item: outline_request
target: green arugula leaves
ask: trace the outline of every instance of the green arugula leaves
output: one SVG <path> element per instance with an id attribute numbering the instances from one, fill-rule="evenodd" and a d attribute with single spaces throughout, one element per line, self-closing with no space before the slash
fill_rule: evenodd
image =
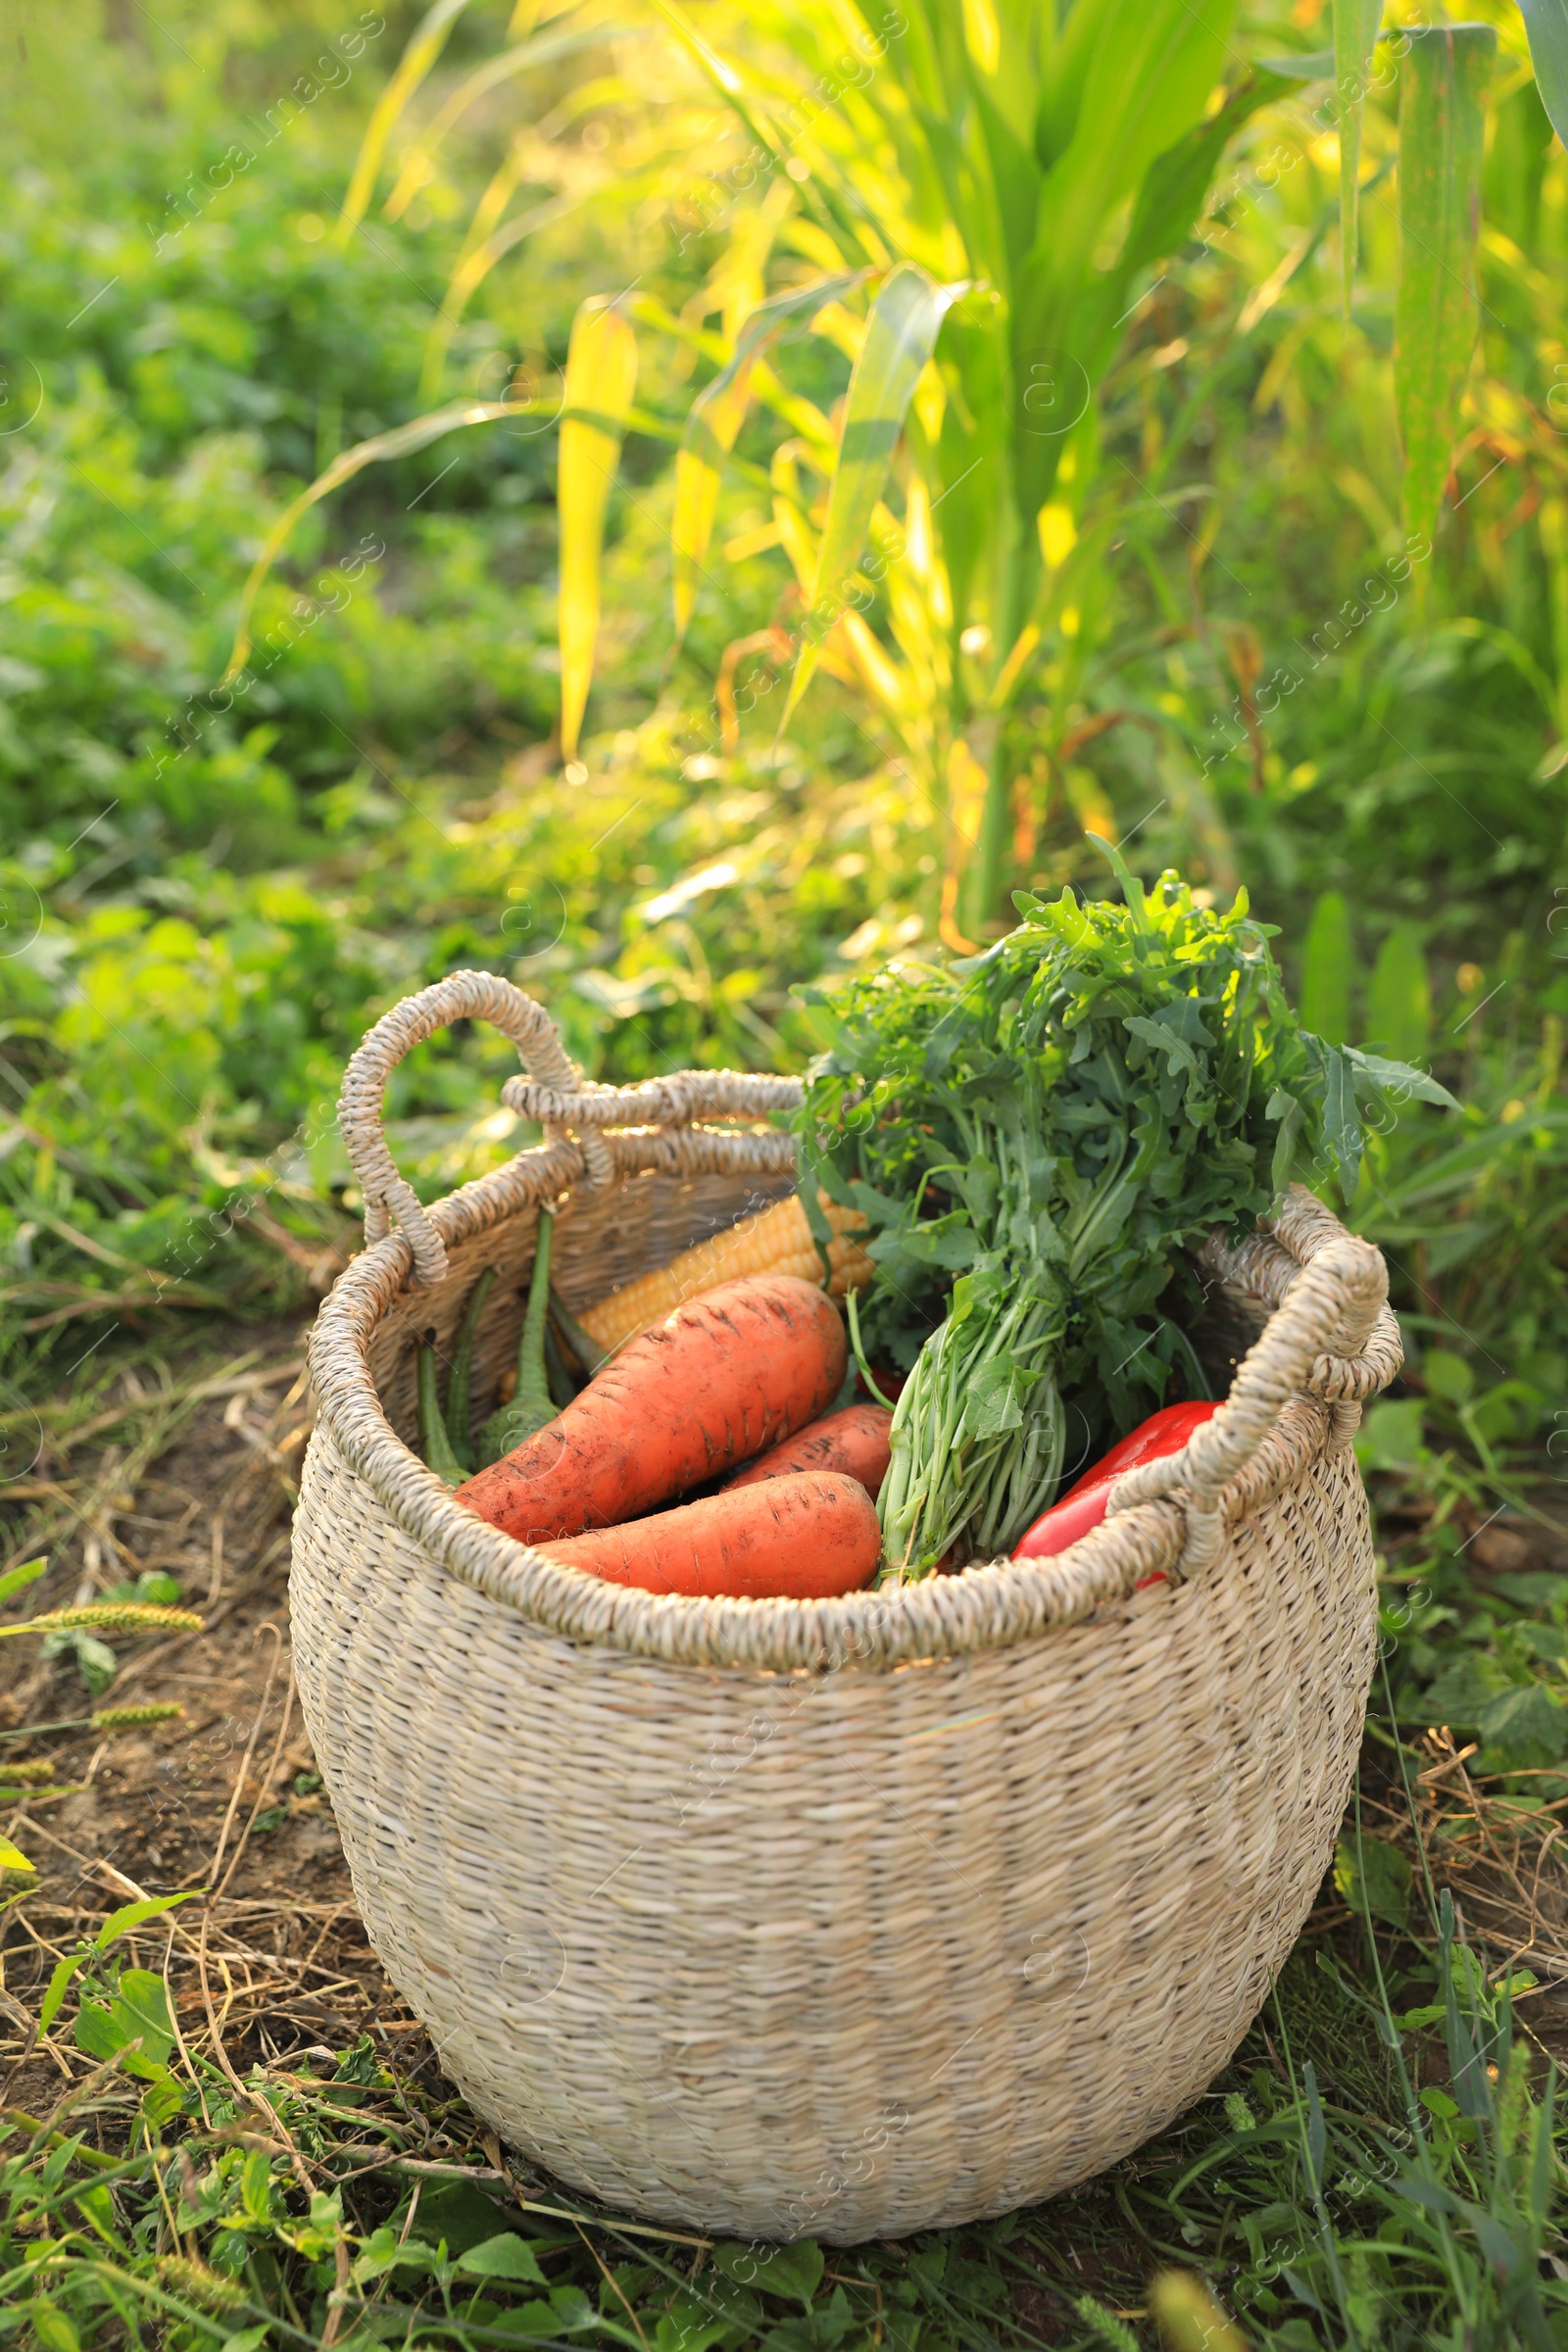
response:
<path id="1" fill-rule="evenodd" d="M 1446 1090 L 1418 1069 L 1324 1042 L 1301 1028 L 1286 998 L 1265 926 L 1251 919 L 1244 892 L 1227 913 L 1208 908 L 1171 872 L 1148 892 L 1110 851 L 1125 904 L 1017 896 L 1020 924 L 992 950 L 944 967 L 899 962 L 830 998 L 813 996 L 837 1036 L 812 1068 L 798 1122 L 804 1182 L 867 1212 L 877 1276 L 858 1312 L 866 1350 L 910 1372 L 894 1417 L 893 1461 L 880 1502 L 893 1575 L 922 1575 L 944 1558 L 1005 1552 L 1108 1428 L 1129 1429 L 1160 1400 L 1174 1363 L 1193 1360 L 1177 1317 L 1197 1303 L 1182 1252 L 1214 1228 L 1264 1213 L 1298 1168 L 1353 1194 L 1361 1163 L 1363 1114 L 1386 1124 L 1408 1100 L 1452 1103 Z"/>

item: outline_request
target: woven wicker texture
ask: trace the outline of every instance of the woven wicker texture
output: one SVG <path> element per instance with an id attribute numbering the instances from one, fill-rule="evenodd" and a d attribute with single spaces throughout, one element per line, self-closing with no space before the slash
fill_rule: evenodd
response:
<path id="1" fill-rule="evenodd" d="M 860 2241 L 1000 2212 L 1061 2189 L 1109 2164 L 1184 2110 L 1225 2063 L 1300 1928 L 1329 1858 L 1351 1778 L 1374 1650 L 1374 1572 L 1362 1492 L 1348 1442 L 1360 1406 L 1399 1361 L 1380 1258 L 1297 1193 L 1272 1232 L 1204 1252 L 1222 1333 L 1266 1323 L 1204 1447 L 1178 1459 L 1151 1499 L 1124 1479 L 1108 1523 L 1067 1554 L 829 1602 L 688 1602 L 604 1587 L 472 1520 L 411 1453 L 414 1334 L 449 1339 L 475 1274 L 499 1267 L 476 1352 L 475 1409 L 484 1412 L 514 1346 L 538 1202 L 558 1200 L 557 1272 L 575 1307 L 788 1189 L 788 1138 L 580 1122 L 561 1085 L 547 1105 L 556 1139 L 427 1211 L 447 1272 L 421 1284 L 405 1232 L 386 1234 L 354 1262 L 323 1308 L 311 1347 L 321 1408 L 296 1520 L 292 1601 L 301 1694 L 372 1942 L 468 2098 L 507 2139 L 575 2186 L 656 2218 L 750 2237 Z M 711 1092 L 666 1080 L 672 1115 L 751 1116 L 788 1098 Z M 584 1152 L 589 1127 L 614 1168 L 595 1186 Z"/>

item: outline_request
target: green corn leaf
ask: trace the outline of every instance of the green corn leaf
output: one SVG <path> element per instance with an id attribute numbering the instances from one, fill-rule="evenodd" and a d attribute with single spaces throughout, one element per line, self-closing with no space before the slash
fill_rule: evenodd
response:
<path id="1" fill-rule="evenodd" d="M 674 625 L 677 644 L 683 639 L 695 605 L 699 578 L 715 518 L 722 464 L 731 452 L 749 401 L 749 379 L 757 362 L 770 345 L 806 328 L 820 310 L 862 281 L 863 271 L 833 276 L 774 298 L 755 308 L 742 323 L 731 358 L 693 404 L 676 460 L 672 522 Z"/>
<path id="2" fill-rule="evenodd" d="M 1333 0 L 1334 62 L 1340 157 L 1340 198 L 1343 305 L 1348 318 L 1357 258 L 1358 215 L 1358 183 L 1362 116 L 1368 70 L 1382 16 L 1382 0 Z"/>
<path id="3" fill-rule="evenodd" d="M 941 286 L 914 265 L 903 264 L 888 276 L 872 304 L 864 340 L 848 388 L 839 452 L 830 486 L 808 621 L 780 726 L 782 732 L 809 682 L 823 641 L 845 608 L 847 595 L 918 377 L 932 354 L 944 314 L 965 288 L 963 281 Z"/>
<path id="4" fill-rule="evenodd" d="M 1233 6 L 1226 4 L 1195 11 L 1182 0 L 1098 0 L 1073 8 L 1060 51 L 1060 66 L 1047 83 L 1052 116 L 1050 171 L 1041 194 L 1037 231 L 1026 281 L 1015 292 L 1025 344 L 1060 345 L 1092 254 L 1116 204 L 1139 187 L 1149 167 L 1193 125 L 1202 122 L 1209 93 L 1225 69 Z"/>
<path id="5" fill-rule="evenodd" d="M 426 335 L 417 391 L 420 402 L 433 402 L 439 397 L 452 340 L 476 290 L 502 259 L 525 239 L 578 208 L 585 199 L 580 191 L 567 191 L 545 200 L 503 221 L 490 235 L 466 249 L 454 268 Z"/>
<path id="6" fill-rule="evenodd" d="M 1558 138 L 1568 145 L 1568 0 L 1518 0 L 1524 20 L 1540 97 Z"/>
<path id="7" fill-rule="evenodd" d="M 1259 71 L 1296 82 L 1313 82 L 1331 77 L 1335 72 L 1335 53 L 1331 50 L 1283 53 L 1259 61 Z"/>
<path id="8" fill-rule="evenodd" d="M 1484 93 L 1497 38 L 1489 24 L 1413 28 L 1402 77 L 1398 152 L 1400 261 L 1395 334 L 1395 388 L 1404 461 L 1403 505 L 1406 529 L 1432 533 L 1450 461 L 1458 408 L 1475 342 L 1479 317 L 1476 265 Z"/>
<path id="9" fill-rule="evenodd" d="M 710 46 L 675 0 L 652 0 L 656 10 L 736 118 L 754 148 L 771 158 L 770 168 L 784 159 L 768 122 L 755 110 L 742 74 Z M 833 218 L 852 250 L 857 248 L 852 221 L 828 181 L 813 189 L 808 182 L 803 190 L 806 209 L 822 219 Z"/>
<path id="10" fill-rule="evenodd" d="M 41 1556 L 21 1564 L 0 1577 L 0 1603 L 37 1581 L 45 1572 L 48 1564 L 46 1557 Z"/>
<path id="11" fill-rule="evenodd" d="M 1266 69 L 1258 69 L 1225 102 L 1214 115 L 1195 124 L 1150 164 L 1141 184 L 1114 275 L 1117 301 L 1134 272 L 1177 248 L 1200 211 L 1230 137 L 1260 108 L 1287 93 L 1283 61 L 1275 61 Z"/>
<path id="12" fill-rule="evenodd" d="M 613 303 L 595 296 L 578 308 L 569 339 L 558 462 L 558 504 L 561 536 L 559 620 L 562 673 L 561 742 L 564 759 L 575 760 L 593 668 L 600 611 L 601 562 L 605 517 L 639 369 L 634 330 Z"/>
<path id="13" fill-rule="evenodd" d="M 1037 158 L 1044 172 L 1049 172 L 1070 144 L 1084 106 L 1084 94 L 1097 53 L 1123 31 L 1128 19 L 1117 12 L 1125 7 L 1125 0 L 1088 0 L 1086 5 L 1075 7 L 1068 16 L 1041 90 L 1034 136 Z"/>
<path id="14" fill-rule="evenodd" d="M 468 0 L 436 0 L 414 32 L 394 74 L 377 100 L 361 144 L 334 235 L 335 244 L 346 245 L 369 204 L 386 145 L 407 104 L 427 75 L 445 43 L 452 24 Z"/>
<path id="15" fill-rule="evenodd" d="M 673 619 L 676 645 L 682 643 L 694 610 L 703 564 L 716 514 L 722 465 L 731 452 L 749 403 L 750 359 L 734 374 L 727 368 L 694 405 L 676 460 L 671 526 Z"/>
<path id="16" fill-rule="evenodd" d="M 993 0 L 962 0 L 961 11 L 965 43 L 970 59 L 981 74 L 990 76 L 997 73 L 1001 60 L 1001 29 Z"/>
<path id="17" fill-rule="evenodd" d="M 740 97 L 744 87 L 741 76 L 708 43 L 682 9 L 672 0 L 654 0 L 655 8 L 719 92 L 732 102 Z"/>
<path id="18" fill-rule="evenodd" d="M 1093 326 L 1104 314 L 1102 284 L 1092 259 L 1119 203 L 1139 189 L 1150 167 L 1204 116 L 1209 95 L 1225 71 L 1233 7 L 1230 0 L 1197 10 L 1183 0 L 1095 0 L 1095 6 L 1074 6 L 1060 48 L 1047 138 L 1039 153 L 1050 166 L 1040 189 L 1033 243 L 1011 288 L 1013 367 L 1021 378 L 1042 366 L 1080 370 L 1085 402 L 1103 356 Z M 1022 410 L 1013 408 L 1015 479 L 1023 507 L 1032 514 L 1048 497 L 1061 449 L 1060 437 L 1036 433 Z"/>
<path id="19" fill-rule="evenodd" d="M 387 432 L 370 437 L 341 453 L 323 472 L 290 503 L 265 539 L 242 591 L 231 651 L 220 684 L 229 686 L 243 669 L 251 650 L 250 626 L 258 593 L 300 518 L 311 507 L 368 466 L 410 455 L 452 430 L 523 414 L 531 404 L 459 401 Z"/>
<path id="20" fill-rule="evenodd" d="M 609 23 L 564 27 L 557 24 L 493 57 L 459 83 L 401 160 L 397 179 L 383 209 L 386 219 L 398 220 L 432 174 L 434 155 L 458 121 L 477 101 L 499 85 L 532 68 L 612 40 L 633 40 L 646 37 L 646 28 Z"/>

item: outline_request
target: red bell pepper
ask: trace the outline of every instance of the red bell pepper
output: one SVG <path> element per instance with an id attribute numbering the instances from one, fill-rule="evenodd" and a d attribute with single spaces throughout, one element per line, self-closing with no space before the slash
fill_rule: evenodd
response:
<path id="1" fill-rule="evenodd" d="M 1016 1558 L 1054 1557 L 1102 1523 L 1112 1484 L 1125 1472 L 1138 1465 L 1178 1452 L 1198 1426 L 1208 1420 L 1218 1408 L 1215 1402 L 1194 1401 L 1168 1406 L 1154 1413 L 1093 1465 L 1058 1502 L 1046 1511 L 1025 1534 L 1013 1550 Z"/>

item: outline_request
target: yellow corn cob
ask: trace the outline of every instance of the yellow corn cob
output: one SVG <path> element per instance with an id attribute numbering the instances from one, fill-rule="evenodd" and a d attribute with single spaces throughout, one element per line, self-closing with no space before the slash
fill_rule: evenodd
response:
<path id="1" fill-rule="evenodd" d="M 662 1320 L 682 1301 L 723 1283 L 754 1274 L 787 1274 L 821 1285 L 821 1258 L 799 1197 L 795 1194 L 683 1252 L 667 1266 L 637 1279 L 596 1302 L 580 1316 L 582 1326 L 599 1347 L 609 1351 Z M 861 1212 L 838 1205 L 819 1193 L 818 1199 L 834 1237 L 827 1251 L 831 1270 L 829 1295 L 839 1297 L 869 1280 L 873 1262 L 853 1235 L 867 1224 Z"/>

